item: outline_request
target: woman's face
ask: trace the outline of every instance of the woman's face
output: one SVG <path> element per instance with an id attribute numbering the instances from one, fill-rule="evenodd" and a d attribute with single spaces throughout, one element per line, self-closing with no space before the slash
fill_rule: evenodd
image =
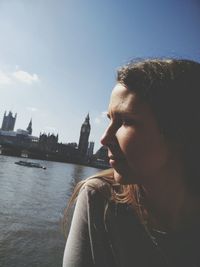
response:
<path id="1" fill-rule="evenodd" d="M 139 100 L 134 92 L 129 90 L 121 84 L 117 84 L 114 88 L 112 92 L 108 110 L 108 118 L 110 119 L 110 123 L 101 140 L 102 144 L 108 147 L 108 155 L 110 159 L 110 164 L 114 169 L 114 177 L 117 182 L 124 184 L 139 183 L 143 184 L 148 182 L 153 179 L 157 179 L 166 173 L 169 167 L 171 159 L 171 154 L 169 147 L 159 129 L 155 118 L 150 108 L 147 104 L 138 102 Z"/>

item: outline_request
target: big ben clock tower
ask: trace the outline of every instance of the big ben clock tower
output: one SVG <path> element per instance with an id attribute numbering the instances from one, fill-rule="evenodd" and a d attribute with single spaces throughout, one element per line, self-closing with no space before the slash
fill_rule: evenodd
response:
<path id="1" fill-rule="evenodd" d="M 88 147 L 88 142 L 91 126 L 90 127 L 90 122 L 89 113 L 86 117 L 84 122 L 81 127 L 79 142 L 78 149 L 80 153 L 83 157 L 86 156 L 87 151 Z"/>

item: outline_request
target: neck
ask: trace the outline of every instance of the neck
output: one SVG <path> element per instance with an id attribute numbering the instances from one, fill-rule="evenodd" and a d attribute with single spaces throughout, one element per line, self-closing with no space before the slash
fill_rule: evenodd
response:
<path id="1" fill-rule="evenodd" d="M 200 196 L 194 196 L 188 192 L 187 188 L 184 182 L 181 169 L 177 170 L 174 172 L 164 176 L 160 176 L 153 185 L 147 184 L 143 186 L 145 194 L 144 195 L 144 204 L 146 209 L 149 216 L 149 222 L 152 227 L 157 228 L 161 230 L 170 231 L 177 230 L 193 222 L 200 213 Z"/>

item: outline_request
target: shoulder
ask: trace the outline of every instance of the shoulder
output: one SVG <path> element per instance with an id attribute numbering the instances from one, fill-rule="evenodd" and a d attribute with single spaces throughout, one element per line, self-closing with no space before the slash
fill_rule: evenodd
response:
<path id="1" fill-rule="evenodd" d="M 92 225 L 95 225 L 95 227 L 102 228 L 104 224 L 103 219 L 104 221 L 104 213 L 106 205 L 109 203 L 112 195 L 112 191 L 110 183 L 105 180 L 101 177 L 96 177 L 98 178 L 90 178 L 85 180 L 82 185 L 78 195 L 75 207 L 75 213 L 78 214 L 79 219 L 80 217 L 80 213 L 83 219 L 83 221 L 87 222 L 89 226 L 90 232 L 91 230 Z"/>
<path id="2" fill-rule="evenodd" d="M 106 198 L 110 198 L 112 194 L 113 188 L 113 181 L 110 179 L 105 178 L 107 177 L 96 177 L 92 178 L 86 179 L 81 189 L 81 191 L 86 191 L 91 195 L 99 195 L 99 194 L 105 197 Z"/>

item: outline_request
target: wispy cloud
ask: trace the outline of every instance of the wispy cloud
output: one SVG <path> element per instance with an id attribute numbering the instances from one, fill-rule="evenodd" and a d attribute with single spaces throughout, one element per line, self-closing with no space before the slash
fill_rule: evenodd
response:
<path id="1" fill-rule="evenodd" d="M 26 107 L 27 110 L 31 112 L 37 112 L 39 110 L 35 107 Z"/>
<path id="2" fill-rule="evenodd" d="M 3 85 L 8 85 L 12 83 L 12 79 L 10 74 L 5 73 L 4 71 L 0 70 L 0 84 Z"/>
<path id="3" fill-rule="evenodd" d="M 20 82 L 28 84 L 32 84 L 34 82 L 38 82 L 39 80 L 39 78 L 37 74 L 31 74 L 25 71 L 22 70 L 18 70 L 12 73 L 12 74 L 14 78 Z"/>
<path id="4" fill-rule="evenodd" d="M 94 123 L 97 124 L 101 124 L 104 120 L 105 122 L 105 118 L 107 117 L 107 111 L 102 111 L 99 116 L 98 116 L 94 119 Z"/>
<path id="5" fill-rule="evenodd" d="M 39 82 L 40 80 L 38 75 L 34 73 L 35 74 L 32 74 L 24 70 L 20 70 L 18 66 L 17 66 L 15 71 L 1 70 L 0 71 L 0 85 L 7 85 L 19 83 L 24 83 L 30 85 L 34 83 Z"/>

